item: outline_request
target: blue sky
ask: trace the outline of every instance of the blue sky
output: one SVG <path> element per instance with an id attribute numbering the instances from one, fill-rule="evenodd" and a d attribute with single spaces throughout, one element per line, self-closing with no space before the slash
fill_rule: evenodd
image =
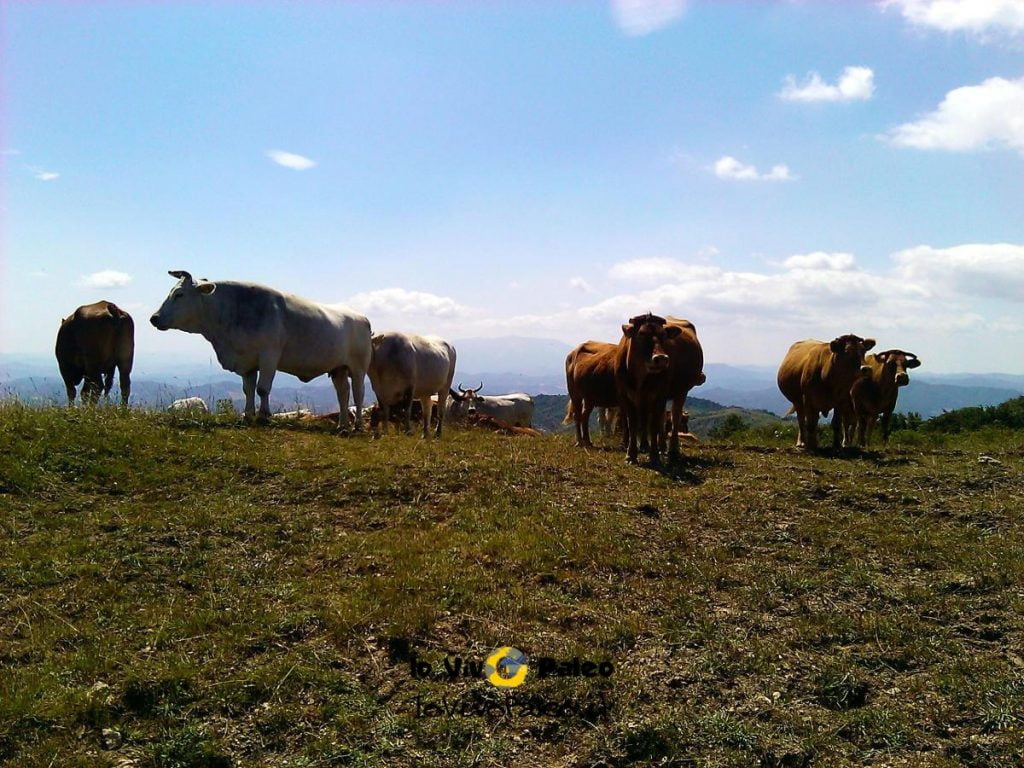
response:
<path id="1" fill-rule="evenodd" d="M 49 355 L 60 316 L 100 297 L 115 301 L 136 316 L 139 354 L 208 360 L 211 349 L 201 337 L 153 331 L 145 321 L 173 285 L 167 269 L 189 269 L 197 278 L 250 280 L 365 311 L 376 328 L 438 333 L 451 338 L 510 335 L 615 341 L 627 316 L 649 309 L 690 317 L 712 362 L 775 364 L 794 339 L 856 332 L 916 352 L 933 371 L 1024 371 L 1024 0 L 899 0 L 890 3 L 625 1 L 595 2 L 183 3 L 3 3 L 3 257 L 0 293 L 0 352 Z"/>

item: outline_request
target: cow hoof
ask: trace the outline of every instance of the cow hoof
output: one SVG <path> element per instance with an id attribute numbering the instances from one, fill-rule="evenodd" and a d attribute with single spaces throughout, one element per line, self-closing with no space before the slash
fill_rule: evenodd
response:
<path id="1" fill-rule="evenodd" d="M 627 456 L 626 459 L 626 463 L 631 465 L 635 465 L 639 463 L 637 457 L 633 457 Z"/>

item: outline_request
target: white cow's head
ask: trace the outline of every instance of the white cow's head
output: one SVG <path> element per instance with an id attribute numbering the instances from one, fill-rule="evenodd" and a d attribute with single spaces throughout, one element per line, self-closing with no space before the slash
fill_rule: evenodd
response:
<path id="1" fill-rule="evenodd" d="M 189 332 L 199 332 L 203 315 L 202 311 L 203 303 L 216 289 L 216 284 L 205 281 L 197 283 L 187 271 L 169 271 L 170 275 L 180 280 L 170 292 L 161 306 L 150 318 L 151 324 L 160 330 L 177 329 Z"/>
<path id="2" fill-rule="evenodd" d="M 479 394 L 483 386 L 482 382 L 475 388 L 464 388 L 460 383 L 458 386 L 459 394 L 450 389 L 450 394 L 459 411 L 464 412 L 469 415 L 475 414 L 477 409 L 477 404 L 483 400 Z"/>

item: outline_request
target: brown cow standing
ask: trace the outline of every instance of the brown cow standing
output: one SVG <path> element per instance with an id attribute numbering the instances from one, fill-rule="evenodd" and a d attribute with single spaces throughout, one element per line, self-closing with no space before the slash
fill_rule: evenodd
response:
<path id="1" fill-rule="evenodd" d="M 672 316 L 666 316 L 666 328 L 679 327 L 680 333 L 666 341 L 666 350 L 670 359 L 670 370 L 666 382 L 666 396 L 672 400 L 669 451 L 670 462 L 676 460 L 679 455 L 678 434 L 688 432 L 688 419 L 684 420 L 684 406 L 687 395 L 693 387 L 702 385 L 707 379 L 703 371 L 703 351 L 697 336 L 695 327 L 690 321 Z"/>
<path id="2" fill-rule="evenodd" d="M 852 423 L 852 403 L 850 391 L 855 379 L 861 374 L 865 352 L 875 345 L 874 339 L 864 339 L 851 333 L 834 339 L 829 343 L 813 340 L 798 341 L 791 346 L 778 370 L 777 380 L 780 391 L 792 404 L 798 418 L 797 448 L 817 449 L 817 428 L 819 416 L 835 409 L 832 421 L 834 447 L 839 448 L 843 441 L 844 423 Z"/>
<path id="3" fill-rule="evenodd" d="M 667 349 L 669 341 L 678 337 L 683 330 L 677 325 L 667 325 L 664 318 L 648 313 L 630 319 L 628 323 L 622 325 L 623 335 L 616 349 L 615 362 L 615 381 L 619 399 L 620 417 L 625 417 L 624 423 L 627 440 L 627 462 L 636 463 L 638 451 L 638 438 L 646 439 L 651 465 L 660 464 L 658 446 L 663 430 L 664 411 L 670 387 L 671 359 Z M 678 453 L 678 439 L 673 441 Z"/>
<path id="4" fill-rule="evenodd" d="M 574 348 L 568 355 L 565 362 L 566 378 L 569 402 L 564 423 L 575 420 L 576 445 L 582 447 L 592 447 L 589 428 L 590 414 L 594 408 L 617 407 L 619 403 L 615 374 L 616 357 L 618 345 L 596 341 L 587 341 Z"/>
<path id="5" fill-rule="evenodd" d="M 887 443 L 890 431 L 891 418 L 897 401 L 899 388 L 909 383 L 908 369 L 919 367 L 921 363 L 915 354 L 898 350 L 889 350 L 866 356 L 862 375 L 854 381 L 851 390 L 852 406 L 856 423 L 856 441 L 862 447 L 866 447 L 875 423 L 881 415 L 883 443 Z M 853 424 L 846 428 L 848 442 Z"/>
<path id="6" fill-rule="evenodd" d="M 134 324 L 130 315 L 109 301 L 101 301 L 82 306 L 62 321 L 57 336 L 55 352 L 66 388 L 69 406 L 73 405 L 78 384 L 85 380 L 81 394 L 83 402 L 95 404 L 101 392 L 108 397 L 113 383 L 114 367 L 118 369 L 122 405 L 127 405 L 130 393 L 130 376 L 134 352 Z"/>

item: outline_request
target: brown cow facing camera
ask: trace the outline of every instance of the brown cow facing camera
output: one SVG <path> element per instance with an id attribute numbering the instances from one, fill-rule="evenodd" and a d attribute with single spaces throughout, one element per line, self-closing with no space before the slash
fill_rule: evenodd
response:
<path id="1" fill-rule="evenodd" d="M 81 306 L 61 322 L 56 341 L 55 352 L 62 378 L 65 384 L 69 406 L 73 405 L 78 384 L 85 380 L 81 393 L 82 401 L 92 404 L 97 401 L 101 392 L 107 398 L 112 387 L 115 366 L 118 371 L 122 405 L 127 405 L 130 394 L 130 376 L 134 353 L 134 324 L 130 315 L 111 302 L 100 301 Z"/>
<path id="2" fill-rule="evenodd" d="M 854 381 L 851 390 L 852 405 L 856 424 L 856 441 L 859 446 L 866 447 L 875 424 L 881 416 L 883 444 L 888 442 L 891 418 L 897 402 L 899 388 L 909 384 L 908 369 L 919 367 L 921 363 L 915 354 L 895 349 L 866 356 L 861 376 Z M 845 430 L 848 443 L 854 424 L 849 424 Z"/>
<path id="3" fill-rule="evenodd" d="M 844 435 L 844 425 L 852 422 L 852 404 L 850 390 L 856 378 L 861 375 L 865 352 L 875 346 L 875 340 L 847 334 L 826 342 L 812 340 L 798 341 L 791 346 L 778 370 L 777 381 L 780 391 L 791 402 L 798 419 L 797 448 L 817 449 L 817 430 L 819 414 L 827 415 L 829 411 L 835 409 L 832 421 L 834 448 L 842 447 Z"/>

